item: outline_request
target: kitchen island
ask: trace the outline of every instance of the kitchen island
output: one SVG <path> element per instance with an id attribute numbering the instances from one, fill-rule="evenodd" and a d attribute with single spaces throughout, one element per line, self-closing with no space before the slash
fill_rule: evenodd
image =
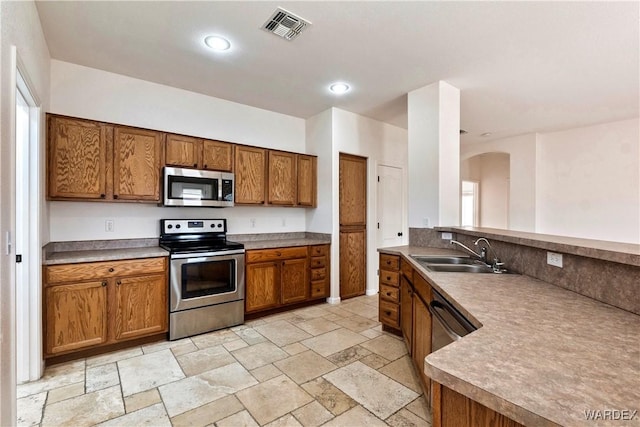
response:
<path id="1" fill-rule="evenodd" d="M 640 406 L 640 316 L 525 275 L 507 274 L 472 274 L 428 271 L 408 255 L 443 254 L 443 249 L 404 246 L 380 249 L 381 253 L 399 255 L 411 264 L 415 271 L 480 329 L 426 357 L 423 370 L 432 380 L 524 425 L 607 425 L 611 420 L 604 419 L 604 410 L 613 410 L 618 417 L 632 418 Z M 626 422 L 640 423 L 640 415 L 635 415 L 635 420 Z"/>

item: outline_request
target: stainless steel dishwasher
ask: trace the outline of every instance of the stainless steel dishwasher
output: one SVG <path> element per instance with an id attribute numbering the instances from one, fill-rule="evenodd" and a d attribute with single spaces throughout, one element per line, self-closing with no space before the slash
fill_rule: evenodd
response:
<path id="1" fill-rule="evenodd" d="M 433 290 L 433 299 L 428 308 L 432 316 L 432 352 L 436 351 L 441 348 L 457 340 L 471 332 L 477 329 L 452 305 L 441 295 L 437 291 Z"/>

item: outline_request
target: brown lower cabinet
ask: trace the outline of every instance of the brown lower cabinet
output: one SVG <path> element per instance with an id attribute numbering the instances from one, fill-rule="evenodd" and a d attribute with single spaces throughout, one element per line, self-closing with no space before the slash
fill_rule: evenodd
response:
<path id="1" fill-rule="evenodd" d="M 328 296 L 328 269 L 329 245 L 306 246 L 246 251 L 246 271 L 245 280 L 246 284 L 245 307 L 246 313 L 254 313 L 274 309 L 291 304 L 304 302 Z"/>
<path id="2" fill-rule="evenodd" d="M 417 373 L 421 380 L 423 389 L 427 398 L 430 394 L 430 379 L 425 375 L 423 365 L 425 357 L 431 352 L 431 315 L 427 307 L 431 301 L 431 286 L 420 275 L 415 272 L 408 262 L 397 255 L 380 254 L 379 261 L 380 268 L 379 273 L 379 319 L 384 329 L 403 337 Z"/>
<path id="3" fill-rule="evenodd" d="M 163 257 L 142 259 L 87 263 L 53 265 L 44 267 L 44 354 L 46 358 L 166 332 L 168 323 L 167 294 L 167 259 Z"/>
<path id="4" fill-rule="evenodd" d="M 432 427 L 480 427 L 484 426 L 499 427 L 523 427 L 523 425 L 465 396 L 438 383 L 433 382 L 432 415 Z"/>

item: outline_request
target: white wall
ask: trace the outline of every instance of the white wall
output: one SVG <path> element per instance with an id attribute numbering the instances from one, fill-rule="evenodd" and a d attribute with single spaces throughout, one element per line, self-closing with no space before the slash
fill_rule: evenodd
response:
<path id="1" fill-rule="evenodd" d="M 638 118 L 557 132 L 540 134 L 538 138 L 537 165 L 537 192 L 536 232 L 632 243 L 640 243 L 640 123 Z"/>
<path id="2" fill-rule="evenodd" d="M 378 290 L 377 272 L 378 264 L 376 218 L 377 220 L 377 165 L 382 164 L 399 167 L 407 171 L 407 130 L 342 110 L 334 108 L 332 112 L 333 146 L 333 178 L 331 198 L 333 206 L 339 206 L 339 152 L 367 157 L 367 290 L 367 294 L 375 294 Z M 338 244 L 333 244 L 332 249 L 332 297 L 337 298 L 339 294 L 339 259 Z M 332 209 L 332 242 L 339 243 L 339 209 Z M 405 211 L 403 241 L 405 245 L 408 241 L 408 224 Z M 402 189 L 405 201 L 407 198 L 407 185 L 405 177 L 405 183 Z M 319 201 L 325 202 L 327 194 L 319 195 Z"/>
<path id="3" fill-rule="evenodd" d="M 510 178 L 509 199 L 509 228 L 514 230 L 535 232 L 536 228 L 535 218 L 536 212 L 536 133 L 521 136 L 461 146 L 461 160 L 465 160 L 480 154 L 495 152 L 509 154 L 510 162 L 509 174 Z"/>
<path id="4" fill-rule="evenodd" d="M 506 229 L 508 228 L 509 210 L 509 177 L 510 159 L 508 154 L 500 153 L 488 153 L 480 156 L 481 162 L 480 201 L 480 226 L 484 227 Z"/>
<path id="5" fill-rule="evenodd" d="M 426 227 L 460 225 L 460 199 L 459 195 L 460 181 L 460 142 L 459 138 L 460 120 L 460 91 L 446 82 L 440 81 L 412 91 L 408 95 L 408 143 L 409 195 L 408 206 L 410 227 Z"/>
<path id="6" fill-rule="evenodd" d="M 294 152 L 306 153 L 305 136 L 305 120 L 200 94 L 64 62 L 53 60 L 51 64 L 51 112 L 61 114 L 190 135 Z M 151 205 L 128 203 L 119 204 L 67 202 L 50 202 L 51 241 L 130 238 L 137 237 L 158 237 L 158 219 L 171 217 L 228 218 L 229 233 L 284 232 L 304 231 L 306 216 L 304 208 L 238 207 L 219 209 L 179 208 L 164 208 Z M 106 234 L 104 224 L 105 219 L 116 219 L 115 231 Z M 256 227 L 252 229 L 250 219 L 256 219 Z"/>
<path id="7" fill-rule="evenodd" d="M 15 419 L 15 316 L 13 306 L 15 302 L 14 277 L 14 254 L 7 255 L 4 246 L 6 232 L 10 232 L 15 236 L 15 198 L 13 193 L 15 169 L 15 139 L 14 133 L 15 107 L 15 64 L 12 60 L 11 47 L 16 46 L 18 56 L 28 75 L 31 88 L 39 99 L 43 110 L 49 108 L 49 74 L 50 58 L 35 5 L 32 1 L 18 2 L 1 1 L 0 6 L 0 87 L 1 91 L 0 110 L 0 233 L 3 244 L 0 255 L 0 425 L 15 425 Z M 41 230 L 45 240 L 47 230 L 45 225 Z M 42 156 L 45 151 L 41 149 Z"/>
<path id="8" fill-rule="evenodd" d="M 321 113 L 306 120 L 306 143 L 307 153 L 318 155 L 317 164 L 317 193 L 318 205 L 316 209 L 309 209 L 306 213 L 306 223 L 307 231 L 322 233 L 331 233 L 333 228 L 332 217 L 334 207 L 332 195 L 333 189 L 333 173 L 334 169 L 333 158 L 332 117 L 332 110 L 328 109 Z"/>

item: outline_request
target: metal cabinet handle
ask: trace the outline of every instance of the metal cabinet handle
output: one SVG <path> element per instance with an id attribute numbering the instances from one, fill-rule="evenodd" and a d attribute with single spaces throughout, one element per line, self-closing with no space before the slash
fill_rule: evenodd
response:
<path id="1" fill-rule="evenodd" d="M 108 272 L 109 271 L 110 272 L 114 272 L 114 268 L 109 268 Z"/>
<path id="2" fill-rule="evenodd" d="M 193 167 L 196 168 L 197 167 L 197 163 L 194 163 Z"/>
<path id="3" fill-rule="evenodd" d="M 391 280 L 391 278 L 392 277 L 388 276 L 387 275 L 386 280 Z"/>
<path id="4" fill-rule="evenodd" d="M 101 284 L 102 287 L 106 287 L 107 286 L 107 282 L 105 281 L 104 280 Z"/>
<path id="5" fill-rule="evenodd" d="M 118 199 L 118 195 L 116 194 L 115 193 L 113 197 L 115 198 L 113 199 Z"/>
<path id="6" fill-rule="evenodd" d="M 388 316 L 392 315 L 391 314 L 391 312 L 389 311 L 385 311 L 385 314 Z"/>
<path id="7" fill-rule="evenodd" d="M 118 286 L 122 284 L 122 283 L 119 279 L 116 283 Z"/>
<path id="8" fill-rule="evenodd" d="M 103 199 L 107 196 L 104 194 L 100 194 L 100 198 L 104 198 Z"/>
<path id="9" fill-rule="evenodd" d="M 387 296 L 391 296 L 391 293 L 389 292 L 386 293 Z"/>
<path id="10" fill-rule="evenodd" d="M 204 164 L 204 165 L 205 170 L 208 166 L 207 164 Z"/>

